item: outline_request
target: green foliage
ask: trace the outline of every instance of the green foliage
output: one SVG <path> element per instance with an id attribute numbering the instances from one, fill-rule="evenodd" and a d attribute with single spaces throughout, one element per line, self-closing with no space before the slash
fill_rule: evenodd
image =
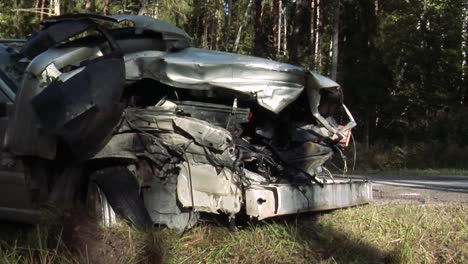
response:
<path id="1" fill-rule="evenodd" d="M 32 0 L 2 0 L 0 3 L 0 38 L 25 38 L 28 34 L 32 33 L 33 30 L 37 28 L 39 17 L 37 14 L 15 11 L 15 9 L 28 8 L 34 5 Z"/>
<path id="2" fill-rule="evenodd" d="M 467 83 L 468 77 L 467 69 L 461 66 L 464 59 L 466 66 L 468 52 L 466 43 L 463 57 L 462 42 L 468 43 L 466 24 L 468 20 L 466 0 L 395 0 L 391 1 L 359 0 L 340 0 L 338 79 L 345 92 L 345 102 L 354 114 L 358 124 L 354 134 L 358 142 L 366 142 L 370 144 L 384 144 L 388 152 L 395 152 L 394 145 L 405 146 L 412 142 L 451 144 L 464 148 L 467 144 L 464 135 L 468 135 L 468 125 L 466 121 L 468 93 Z M 297 47 L 297 62 L 305 67 L 314 61 L 316 70 L 323 74 L 329 74 L 331 66 L 330 51 L 335 19 L 336 1 L 321 1 L 315 10 L 311 9 L 312 0 L 306 1 L 304 5 L 297 5 L 303 1 L 243 0 L 109 0 L 109 14 L 128 13 L 141 13 L 173 23 L 185 29 L 192 37 L 192 46 L 233 52 L 237 35 L 241 36 L 237 52 L 245 54 L 254 54 L 282 61 L 290 61 L 291 47 Z M 1 0 L 0 5 L 0 38 L 23 38 L 38 28 L 39 14 L 17 10 L 34 7 L 43 0 Z M 61 13 L 77 13 L 82 12 L 103 13 L 106 0 L 74 0 L 61 2 Z M 316 46 L 311 43 L 311 31 L 314 27 L 317 32 L 317 54 L 311 54 Z M 398 158 L 390 167 L 408 166 Z M 248 4 L 253 2 L 251 10 L 246 12 Z M 299 26 L 295 32 L 295 20 Z M 88 1 L 92 6 L 85 8 Z M 261 16 L 260 22 L 255 18 Z M 312 14 L 316 19 L 311 21 Z M 47 0 L 46 7 L 51 3 Z"/>
<path id="3" fill-rule="evenodd" d="M 362 144 L 356 144 L 357 150 L 356 170 L 361 171 L 368 171 L 376 170 L 380 171 L 395 170 L 418 169 L 435 169 L 452 168 L 468 170 L 468 162 L 466 158 L 468 155 L 468 147 L 464 147 L 454 143 L 448 143 L 435 141 L 430 143 L 425 143 L 421 142 L 408 145 L 393 145 L 375 144 L 368 147 Z M 348 157 L 352 157 L 352 153 L 348 153 Z"/>

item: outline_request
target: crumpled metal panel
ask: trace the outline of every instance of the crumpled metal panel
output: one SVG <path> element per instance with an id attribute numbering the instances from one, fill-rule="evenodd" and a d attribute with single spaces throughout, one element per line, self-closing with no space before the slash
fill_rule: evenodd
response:
<path id="1" fill-rule="evenodd" d="M 182 205 L 187 208 L 193 205 L 196 210 L 206 212 L 216 213 L 223 212 L 229 214 L 234 214 L 240 212 L 242 201 L 242 191 L 240 187 L 240 181 L 239 176 L 233 173 L 228 168 L 223 168 L 218 172 L 212 165 L 206 164 L 188 164 L 185 162 L 179 166 L 181 170 L 177 180 L 177 196 Z M 192 201 L 193 194 L 193 203 Z"/>
<path id="2" fill-rule="evenodd" d="M 65 83 L 82 73 L 84 69 L 78 69 L 68 72 L 62 73 L 63 68 L 76 63 L 80 63 L 88 60 L 92 62 L 87 65 L 92 65 L 93 59 L 95 63 L 97 58 L 103 56 L 99 48 L 91 48 L 79 47 L 81 48 L 50 49 L 34 58 L 27 68 L 25 72 L 21 89 L 15 99 L 15 111 L 11 117 L 5 141 L 6 147 L 12 152 L 18 155 L 25 155 L 36 156 L 48 159 L 54 159 L 56 154 L 57 135 L 49 131 L 45 131 L 38 117 L 38 114 L 31 103 L 31 100 L 46 90 L 49 85 L 54 81 Z M 120 87 L 106 87 L 109 89 L 97 89 L 95 93 L 102 93 L 111 89 L 116 96 L 112 97 L 117 102 L 120 98 L 119 94 L 123 87 L 123 75 L 124 67 L 122 59 L 120 57 L 118 65 L 121 74 L 119 78 L 111 78 L 119 81 Z M 111 73 L 116 74 L 116 71 L 111 71 L 107 76 Z M 112 110 L 107 113 L 114 115 Z M 112 125 L 105 129 L 112 129 Z M 89 133 L 90 137 L 96 133 Z M 54 104 L 49 104 L 50 107 L 54 107 Z M 100 70 L 100 76 L 104 73 Z M 64 115 L 67 113 L 56 113 Z M 108 118 L 106 121 L 113 121 Z M 95 140 L 102 141 L 102 138 Z M 105 110 L 110 109 L 108 106 Z"/>
<path id="3" fill-rule="evenodd" d="M 260 220 L 271 217 L 290 214 L 295 214 L 305 212 L 321 211 L 347 207 L 369 203 L 372 199 L 372 188 L 371 183 L 367 181 L 350 180 L 335 180 L 335 183 L 325 183 L 323 189 L 316 184 L 304 185 L 280 184 L 258 185 L 252 185 L 246 189 L 245 193 L 246 199 L 246 209 L 247 215 L 258 218 Z"/>
<path id="4" fill-rule="evenodd" d="M 151 218 L 154 223 L 166 225 L 168 228 L 175 229 L 182 231 L 195 225 L 199 217 L 199 214 L 187 208 L 182 208 L 178 202 L 177 198 L 176 183 L 177 177 L 166 177 L 162 178 L 158 177 L 153 177 L 148 187 L 143 189 L 143 194 L 145 205 Z"/>
<path id="5" fill-rule="evenodd" d="M 166 53 L 152 51 L 129 54 L 125 55 L 126 69 L 126 79 L 131 80 L 137 80 L 145 78 L 152 78 L 168 85 L 180 88 L 204 90 L 209 90 L 223 88 L 234 90 L 251 97 L 257 101 L 259 105 L 275 113 L 279 113 L 288 105 L 295 101 L 304 89 L 306 87 L 311 100 L 312 113 L 316 113 L 320 98 L 319 89 L 326 88 L 340 87 L 337 83 L 326 77 L 301 67 L 266 59 L 238 54 L 192 48 L 188 48 L 178 52 Z"/>
<path id="6" fill-rule="evenodd" d="M 283 159 L 289 164 L 293 164 L 297 167 L 313 175 L 315 174 L 315 169 L 319 167 L 325 163 L 332 156 L 333 152 L 331 148 L 314 142 L 309 141 L 301 144 L 293 148 L 280 152 Z"/>
<path id="7" fill-rule="evenodd" d="M 296 100 L 305 87 L 308 72 L 304 68 L 274 61 L 250 56 L 191 48 L 187 48 L 181 51 L 163 54 L 159 52 L 146 52 L 131 54 L 125 56 L 127 75 L 126 79 L 133 80 L 152 78 L 168 85 L 180 88 L 200 90 L 209 90 L 223 88 L 234 90 L 253 98 L 263 107 L 273 112 L 278 113 L 291 103 Z"/>
<path id="8" fill-rule="evenodd" d="M 136 133 L 125 133 L 113 135 L 109 142 L 97 153 L 91 159 L 115 158 L 124 159 L 128 159 L 136 161 L 137 160 L 135 143 L 134 142 L 138 136 Z"/>
<path id="9" fill-rule="evenodd" d="M 229 132 L 223 128 L 214 126 L 207 122 L 197 119 L 186 117 L 182 118 L 174 118 L 173 121 L 175 126 L 189 134 L 195 141 L 197 143 L 203 146 L 214 149 L 223 151 L 229 147 L 231 142 L 232 142 L 232 138 Z"/>

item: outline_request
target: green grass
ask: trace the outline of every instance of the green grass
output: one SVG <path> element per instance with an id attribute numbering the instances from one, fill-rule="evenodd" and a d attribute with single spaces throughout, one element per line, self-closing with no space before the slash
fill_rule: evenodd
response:
<path id="1" fill-rule="evenodd" d="M 446 206 L 424 205 L 370 204 L 372 205 L 339 210 L 319 215 L 304 215 L 264 222 L 251 223 L 233 234 L 225 227 L 207 223 L 198 226 L 182 235 L 166 229 L 156 229 L 148 233 L 139 232 L 125 226 L 104 230 L 92 231 L 94 238 L 86 238 L 87 228 L 77 229 L 73 226 L 75 233 L 84 234 L 84 241 L 78 242 L 67 239 L 67 228 L 52 232 L 46 227 L 28 228 L 6 225 L 1 225 L 0 263 L 100 263 L 104 258 L 106 263 L 351 263 L 468 263 L 468 205 L 452 205 Z"/>

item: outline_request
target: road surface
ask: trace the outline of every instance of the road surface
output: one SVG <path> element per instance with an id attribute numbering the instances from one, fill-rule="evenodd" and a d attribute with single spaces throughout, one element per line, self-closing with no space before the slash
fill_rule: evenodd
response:
<path id="1" fill-rule="evenodd" d="M 410 203 L 428 203 L 435 204 L 458 203 L 468 204 L 468 176 L 435 176 L 413 175 L 381 175 L 375 174 L 366 176 L 358 175 L 352 175 L 353 178 L 367 178 L 373 182 L 373 195 L 375 200 Z"/>

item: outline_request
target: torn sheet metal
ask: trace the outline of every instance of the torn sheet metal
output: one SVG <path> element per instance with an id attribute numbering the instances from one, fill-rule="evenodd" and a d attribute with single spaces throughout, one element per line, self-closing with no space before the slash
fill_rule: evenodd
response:
<path id="1" fill-rule="evenodd" d="M 198 119 L 192 118 L 173 118 L 174 126 L 184 131 L 190 135 L 196 143 L 206 147 L 211 148 L 218 150 L 223 150 L 227 149 L 232 141 L 232 138 L 229 132 L 223 128 L 214 126 L 204 121 Z"/>
<path id="2" fill-rule="evenodd" d="M 148 212 L 154 223 L 165 225 L 169 228 L 182 231 L 195 225 L 199 218 L 199 213 L 189 208 L 183 208 L 178 201 L 176 186 L 177 177 L 153 177 L 153 178 L 148 187 L 143 189 L 143 194 L 145 205 L 148 210 Z"/>
<path id="3" fill-rule="evenodd" d="M 330 159 L 333 153 L 332 148 L 313 142 L 309 141 L 301 144 L 293 148 L 289 148 L 289 149 L 280 153 L 282 157 L 288 164 L 292 164 L 297 168 L 299 168 L 313 175 L 315 174 L 315 169 L 323 165 L 326 161 Z"/>
<path id="4" fill-rule="evenodd" d="M 281 184 L 259 185 L 252 185 L 245 191 L 247 215 L 257 218 L 260 220 L 271 217 L 290 214 L 295 214 L 303 212 L 323 211 L 328 210 L 347 207 L 369 203 L 372 199 L 372 192 L 371 183 L 367 181 L 349 180 L 335 180 L 335 183 L 325 183 L 323 189 L 316 184 L 304 185 Z"/>
<path id="5" fill-rule="evenodd" d="M 242 203 L 242 191 L 239 185 L 240 181 L 239 177 L 226 168 L 222 168 L 218 173 L 215 167 L 207 164 L 188 164 L 184 162 L 180 166 L 181 171 L 177 179 L 177 195 L 179 200 L 183 206 L 188 208 L 194 206 L 195 209 L 205 212 L 217 213 L 222 212 L 233 215 L 240 211 Z"/>
<path id="6" fill-rule="evenodd" d="M 124 86 L 125 69 L 122 56 L 118 51 L 118 47 L 112 39 L 107 39 L 110 49 L 104 54 L 96 47 L 63 48 L 49 49 L 34 58 L 27 68 L 23 78 L 22 86 L 15 100 L 15 111 L 10 120 L 4 145 L 13 153 L 22 156 L 35 156 L 47 159 L 55 159 L 58 137 L 66 142 L 76 157 L 87 158 L 100 149 L 106 142 L 113 128 L 120 119 L 120 114 L 123 108 L 120 102 Z M 81 28 L 67 33 L 55 32 L 58 39 L 69 37 L 80 32 Z M 62 25 L 64 23 L 57 23 L 48 28 Z M 26 43 L 35 43 L 34 38 Z M 91 22 L 85 21 L 86 26 Z M 81 23 L 81 20 L 72 22 Z"/>

